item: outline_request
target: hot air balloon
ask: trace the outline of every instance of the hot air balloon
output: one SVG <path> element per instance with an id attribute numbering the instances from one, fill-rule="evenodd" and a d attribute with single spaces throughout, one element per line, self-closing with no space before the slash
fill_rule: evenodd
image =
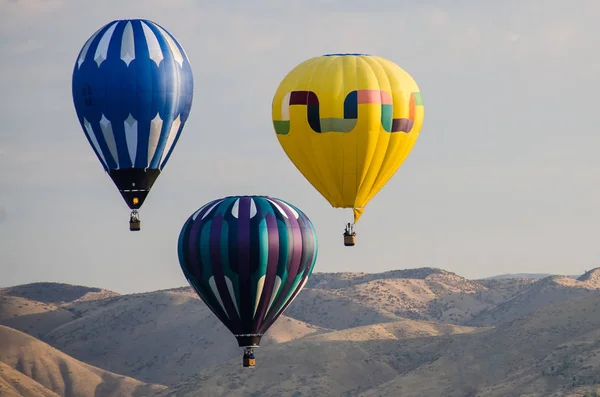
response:
<path id="1" fill-rule="evenodd" d="M 298 295 L 311 275 L 317 258 L 317 237 L 312 223 L 300 209 L 285 201 L 265 196 L 231 196 L 212 201 L 200 208 L 187 219 L 180 233 L 178 244 L 179 261 L 183 272 L 189 283 L 203 301 L 236 338 L 239 346 L 244 348 L 243 367 L 254 367 L 254 348 L 258 347 L 262 336 Z"/>
<path id="2" fill-rule="evenodd" d="M 89 142 L 102 165 L 119 190 L 123 198 L 131 210 L 130 221 L 130 231 L 140 230 L 139 210 L 173 151 L 189 115 L 193 96 L 193 77 L 189 61 L 183 48 L 172 35 L 156 23 L 141 19 L 112 21 L 95 32 L 84 45 L 75 63 L 72 81 L 72 91 L 75 108 L 79 121 Z"/>
<path id="3" fill-rule="evenodd" d="M 272 119 L 277 138 L 289 158 L 304 176 L 334 208 L 352 208 L 354 213 L 354 223 L 358 221 L 366 205 L 380 190 L 403 163 L 416 141 L 422 126 L 424 114 L 423 101 L 418 86 L 410 75 L 394 63 L 381 57 L 359 54 L 331 54 L 312 58 L 296 66 L 281 82 L 274 96 L 272 104 Z M 344 244 L 351 247 L 355 244 L 354 224 L 347 223 L 344 235 Z"/>

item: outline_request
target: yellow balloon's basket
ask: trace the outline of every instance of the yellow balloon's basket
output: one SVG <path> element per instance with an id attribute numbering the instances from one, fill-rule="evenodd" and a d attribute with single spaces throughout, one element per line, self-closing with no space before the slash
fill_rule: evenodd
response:
<path id="1" fill-rule="evenodd" d="M 344 246 L 354 246 L 355 244 L 355 236 L 351 235 L 344 235 Z"/>

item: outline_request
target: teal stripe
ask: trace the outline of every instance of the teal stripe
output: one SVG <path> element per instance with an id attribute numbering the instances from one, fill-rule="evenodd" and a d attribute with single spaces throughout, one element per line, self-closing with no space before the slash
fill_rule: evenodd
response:
<path id="1" fill-rule="evenodd" d="M 289 247 L 289 243 L 290 235 L 288 231 L 287 227 L 283 221 L 277 220 L 278 227 L 279 241 L 279 254 L 277 272 L 276 274 L 281 278 L 281 283 L 279 288 L 275 293 L 275 298 L 272 300 L 274 305 L 279 297 L 280 293 L 286 282 L 288 275 L 287 266 L 289 255 L 288 251 Z M 269 312 L 273 311 L 273 305 L 269 311 Z"/>
<path id="2" fill-rule="evenodd" d="M 211 290 L 209 286 L 205 286 L 200 282 L 192 275 L 185 273 L 191 282 L 191 284 L 196 286 L 199 288 L 193 288 L 194 290 L 200 297 L 203 301 L 213 312 L 218 313 L 223 311 L 220 307 L 216 308 L 210 305 L 210 302 L 206 294 L 209 293 L 214 296 L 215 295 L 210 292 Z"/>
<path id="3" fill-rule="evenodd" d="M 213 217 L 217 215 L 223 215 L 234 201 L 237 200 L 237 197 L 226 198 L 222 203 L 218 204 L 214 215 L 213 216 Z"/>
<path id="4" fill-rule="evenodd" d="M 266 220 L 263 218 L 259 224 L 258 232 L 259 250 L 259 262 L 257 272 L 255 273 L 256 277 L 256 281 L 262 276 L 266 275 L 268 262 L 269 236 Z"/>
<path id="5" fill-rule="evenodd" d="M 229 247 L 228 243 L 229 233 L 229 225 L 227 221 L 223 220 L 220 235 L 220 259 L 222 266 L 225 277 L 226 275 L 231 281 L 233 286 L 234 298 L 237 304 L 237 307 L 240 308 L 239 283 L 239 277 L 236 273 L 231 270 L 229 256 Z"/>
<path id="6" fill-rule="evenodd" d="M 381 106 L 381 123 L 383 127 L 386 132 L 391 132 L 392 128 L 393 120 L 393 105 L 383 104 Z"/>
<path id="7" fill-rule="evenodd" d="M 270 214 L 276 217 L 276 214 L 272 204 L 265 198 L 260 197 L 262 198 L 255 198 L 255 200 L 254 200 L 257 205 L 257 210 L 261 210 L 265 218 L 267 214 Z"/>
<path id="8" fill-rule="evenodd" d="M 258 280 L 262 277 L 266 275 L 268 262 L 269 237 L 267 225 L 265 219 L 262 219 L 259 224 L 258 229 L 258 243 L 259 255 L 258 259 L 259 261 L 257 270 L 252 274 L 251 279 L 251 295 L 252 309 L 254 309 L 254 304 L 256 300 L 258 294 L 257 287 Z"/>
<path id="9" fill-rule="evenodd" d="M 200 239 L 200 246 L 199 248 L 200 252 L 201 260 L 203 264 L 203 272 L 202 277 L 205 284 L 209 286 L 209 278 L 213 276 L 211 259 L 210 258 L 210 231 L 212 223 L 212 220 L 208 220 L 202 227 L 199 239 Z"/>
<path id="10" fill-rule="evenodd" d="M 291 296 L 294 292 L 298 285 L 302 279 L 304 273 L 299 273 L 296 277 L 293 282 L 291 287 L 286 297 L 279 306 L 276 311 L 274 311 L 274 307 L 271 308 L 271 312 L 275 313 L 275 314 L 279 312 L 288 302 Z M 281 292 L 281 290 L 287 280 L 286 280 L 282 282 L 280 289 Z M 279 291 L 278 294 L 279 296 Z"/>

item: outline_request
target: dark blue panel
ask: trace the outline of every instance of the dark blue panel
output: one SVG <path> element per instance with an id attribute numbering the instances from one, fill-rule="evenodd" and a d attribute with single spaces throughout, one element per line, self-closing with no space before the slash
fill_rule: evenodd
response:
<path id="1" fill-rule="evenodd" d="M 356 90 L 349 93 L 346 97 L 344 103 L 344 119 L 358 119 L 358 93 Z"/>

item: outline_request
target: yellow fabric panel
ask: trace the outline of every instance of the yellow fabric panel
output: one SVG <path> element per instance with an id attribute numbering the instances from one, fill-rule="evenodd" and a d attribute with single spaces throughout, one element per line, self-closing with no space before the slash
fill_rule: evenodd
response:
<path id="1" fill-rule="evenodd" d="M 414 145 L 418 137 L 423 124 L 424 114 L 424 106 L 415 106 L 415 120 L 414 125 L 410 133 L 397 133 L 391 134 L 390 140 L 387 148 L 385 158 L 378 171 L 378 175 L 373 185 L 369 187 L 369 191 L 362 205 L 366 205 L 383 187 L 399 168 L 408 156 Z M 413 92 L 420 92 L 419 87 L 409 74 L 392 62 L 383 58 L 377 57 L 378 61 L 385 70 L 390 83 L 394 106 L 393 107 L 393 118 L 407 117 L 409 113 L 410 95 Z"/>
<path id="2" fill-rule="evenodd" d="M 411 111 L 411 92 L 420 95 L 418 86 L 408 73 L 392 62 L 376 56 L 322 56 L 309 59 L 296 67 L 283 79 L 273 98 L 272 117 L 279 142 L 290 159 L 305 177 L 328 201 L 333 207 L 354 208 L 355 223 L 371 198 L 383 187 L 404 161 L 417 139 L 423 122 L 423 108 L 420 98 L 413 101 L 414 124 L 409 133 L 401 131 L 391 133 L 384 128 L 382 117 L 383 110 L 379 95 L 391 98 L 391 110 L 387 110 L 385 120 L 391 121 L 389 114 L 395 119 L 403 118 L 408 119 Z M 345 114 L 345 102 L 348 95 L 354 92 L 355 97 L 349 97 Z"/>
<path id="3" fill-rule="evenodd" d="M 354 223 L 357 223 L 358 221 L 358 220 L 363 213 L 364 212 L 364 208 L 354 208 L 353 211 L 354 219 Z"/>

